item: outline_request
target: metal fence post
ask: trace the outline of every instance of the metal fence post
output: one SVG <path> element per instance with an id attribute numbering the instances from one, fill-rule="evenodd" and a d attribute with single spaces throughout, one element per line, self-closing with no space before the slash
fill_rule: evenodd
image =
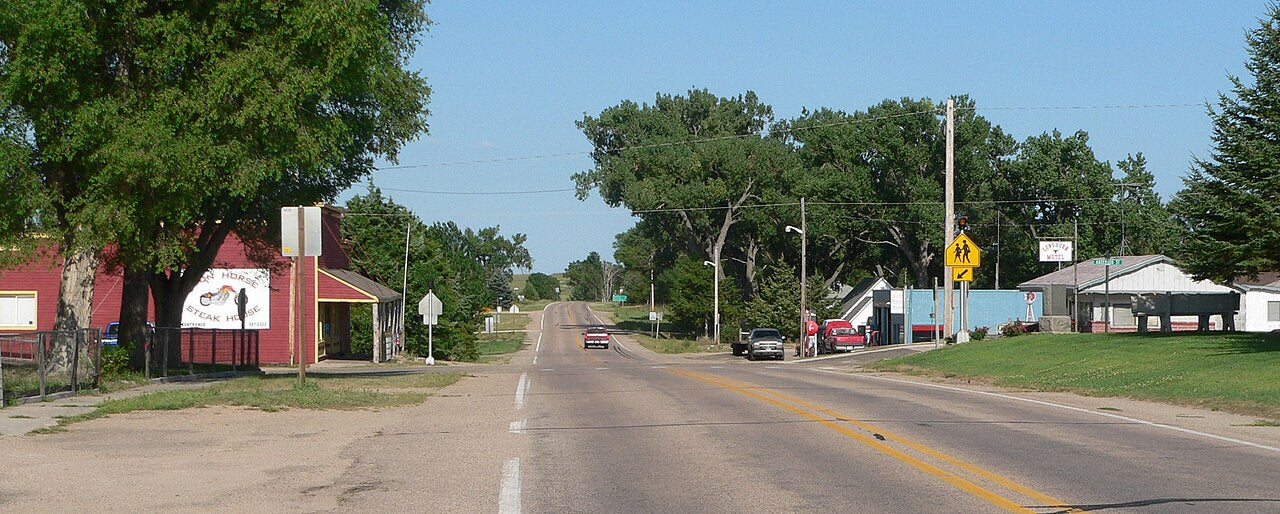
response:
<path id="1" fill-rule="evenodd" d="M 36 343 L 37 365 L 37 371 L 39 386 L 39 391 L 42 401 L 45 399 L 46 393 L 45 351 L 44 347 L 46 336 L 52 334 L 40 334 L 37 338 Z"/>
<path id="2" fill-rule="evenodd" d="M 218 330 L 214 329 L 211 333 L 211 342 L 210 359 L 211 369 L 216 371 L 217 362 L 216 347 Z"/>
<path id="3" fill-rule="evenodd" d="M 163 348 L 162 351 L 162 377 L 168 377 L 168 367 L 170 356 L 170 346 L 172 333 L 172 329 L 166 328 L 162 329 L 161 343 Z"/>
<path id="4" fill-rule="evenodd" d="M 233 332 L 232 340 L 230 345 L 231 347 L 231 366 L 233 371 L 237 371 L 237 359 L 236 361 L 237 351 L 236 353 L 237 345 L 242 341 L 239 332 Z"/>
<path id="5" fill-rule="evenodd" d="M 0 409 L 3 409 L 7 404 L 5 395 L 3 365 L 3 340 L 0 338 Z"/>
<path id="6" fill-rule="evenodd" d="M 143 341 L 144 349 L 144 378 L 149 381 L 151 379 L 152 357 L 152 347 L 154 340 L 154 333 L 150 333 L 145 336 Z"/>
<path id="7" fill-rule="evenodd" d="M 194 375 L 195 345 L 195 336 L 194 329 L 188 329 L 186 336 L 187 336 L 188 348 L 188 359 L 189 375 Z M 182 334 L 180 330 L 179 342 L 181 340 Z"/>
<path id="8" fill-rule="evenodd" d="M 72 394 L 75 395 L 78 391 L 78 370 L 80 346 L 80 341 L 83 331 L 77 330 L 71 334 L 73 351 L 70 374 L 71 388 Z"/>

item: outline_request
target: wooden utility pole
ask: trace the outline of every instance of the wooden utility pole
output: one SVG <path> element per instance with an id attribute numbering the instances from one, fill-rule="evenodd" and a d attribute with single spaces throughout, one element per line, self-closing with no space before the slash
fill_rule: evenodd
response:
<path id="1" fill-rule="evenodd" d="M 955 105 L 954 99 L 948 98 L 946 106 L 945 163 L 945 210 L 944 227 L 945 243 L 943 247 L 944 252 L 952 244 L 954 237 L 954 109 Z M 944 330 L 947 337 L 954 335 L 953 296 L 953 285 L 950 267 L 944 265 L 944 293 L 943 297 L 944 309 Z"/>

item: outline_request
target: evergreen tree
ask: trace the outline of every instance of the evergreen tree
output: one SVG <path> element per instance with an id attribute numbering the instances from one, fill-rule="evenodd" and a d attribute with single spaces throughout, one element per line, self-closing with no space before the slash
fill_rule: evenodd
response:
<path id="1" fill-rule="evenodd" d="M 1242 276 L 1280 269 L 1280 204 L 1276 200 L 1280 193 L 1280 117 L 1280 6 L 1272 5 L 1268 14 L 1246 38 L 1249 58 L 1245 66 L 1254 79 L 1251 85 L 1236 76 L 1231 76 L 1233 95 L 1219 94 L 1218 109 L 1208 108 L 1214 125 L 1213 138 L 1215 147 L 1209 159 L 1195 159 L 1192 172 L 1184 179 L 1185 188 L 1172 203 L 1173 210 L 1189 231 L 1180 252 L 1185 269 L 1197 277 L 1227 282 Z"/>

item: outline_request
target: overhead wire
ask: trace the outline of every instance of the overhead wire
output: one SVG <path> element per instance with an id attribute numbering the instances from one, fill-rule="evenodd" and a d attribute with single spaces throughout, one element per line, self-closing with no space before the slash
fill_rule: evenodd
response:
<path id="1" fill-rule="evenodd" d="M 605 150 L 612 152 L 616 151 L 658 148 L 754 137 L 764 137 L 801 131 L 849 125 L 934 113 L 941 113 L 944 109 L 940 107 L 886 115 L 857 117 L 856 112 L 851 119 L 810 125 L 772 128 L 768 131 L 759 133 L 735 134 L 701 138 L 692 138 L 667 142 L 625 146 Z M 1005 111 L 1022 110 L 1099 110 L 1204 107 L 1203 103 L 1160 103 L 1153 104 L 1081 105 L 1051 106 L 1021 106 L 961 107 L 956 110 L 963 111 L 1001 110 Z M 376 171 L 385 171 L 498 163 L 574 156 L 591 155 L 594 150 L 570 151 L 542 154 L 508 157 L 387 166 L 376 168 Z"/>

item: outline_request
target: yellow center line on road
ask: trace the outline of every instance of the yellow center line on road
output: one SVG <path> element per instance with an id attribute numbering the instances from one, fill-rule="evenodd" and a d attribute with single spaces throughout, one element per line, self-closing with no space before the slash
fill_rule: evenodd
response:
<path id="1" fill-rule="evenodd" d="M 1033 510 L 996 493 L 952 472 L 947 471 L 839 423 L 766 394 L 785 396 L 760 387 L 747 385 L 736 385 L 721 377 L 681 369 L 667 369 L 671 373 L 722 387 L 760 400 L 800 415 L 838 432 L 873 449 L 927 473 L 935 476 L 975 496 L 1010 512 L 1034 512 Z M 895 436 L 894 441 L 921 451 L 923 446 Z M 981 469 L 971 465 L 959 466 L 959 459 L 947 457 L 946 461 L 963 469 Z M 1064 507 L 1065 503 L 1055 500 L 1044 507 Z M 984 469 L 980 476 L 999 476 Z M 1053 499 L 1037 492 L 1036 498 Z M 1023 490 L 1034 491 L 1024 486 L 1019 486 L 1019 493 Z M 1001 482 L 1015 484 L 1010 480 L 1001 478 Z M 943 455 L 930 449 L 929 454 Z M 837 419 L 846 420 L 841 415 Z M 876 429 L 875 433 L 884 434 Z"/>
<path id="2" fill-rule="evenodd" d="M 585 341 L 580 341 L 575 345 L 579 351 L 601 365 L 604 361 L 600 357 L 590 354 L 585 346 Z M 571 325 L 579 325 L 577 317 L 571 308 L 566 307 L 566 314 Z"/>
<path id="3" fill-rule="evenodd" d="M 1050 506 L 1065 508 L 1068 504 L 1061 500 L 997 474 L 891 432 L 879 427 L 858 420 L 838 412 L 783 393 L 753 386 L 743 385 L 747 388 L 760 390 L 766 394 L 812 409 L 817 412 L 883 436 L 903 445 L 981 477 Z M 1065 512 L 1083 512 L 1083 509 L 1071 508 Z"/>

